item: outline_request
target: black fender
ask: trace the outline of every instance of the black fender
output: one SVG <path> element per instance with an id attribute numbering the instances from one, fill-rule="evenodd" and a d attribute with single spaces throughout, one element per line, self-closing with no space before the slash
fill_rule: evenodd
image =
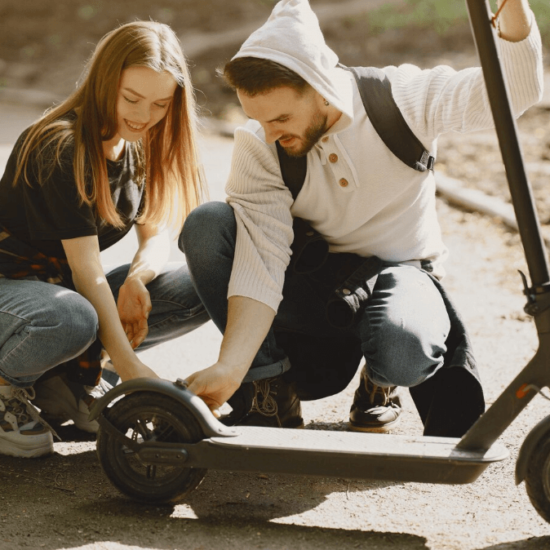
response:
<path id="1" fill-rule="evenodd" d="M 89 419 L 96 420 L 108 405 L 121 396 L 143 391 L 159 393 L 171 397 L 192 413 L 199 424 L 205 437 L 236 436 L 237 432 L 218 421 L 214 416 L 203 400 L 187 389 L 185 383 L 179 379 L 175 382 L 161 379 L 147 378 L 139 378 L 124 382 L 116 386 L 94 402 L 91 408 Z"/>
<path id="2" fill-rule="evenodd" d="M 529 459 L 540 441 L 546 437 L 550 437 L 550 416 L 547 416 L 536 425 L 529 433 L 525 439 L 520 449 L 516 465 L 515 478 L 516 484 L 520 484 L 526 478 Z"/>

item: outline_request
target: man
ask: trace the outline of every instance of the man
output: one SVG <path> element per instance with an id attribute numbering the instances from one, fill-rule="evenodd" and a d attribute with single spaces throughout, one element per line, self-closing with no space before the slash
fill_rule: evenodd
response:
<path id="1" fill-rule="evenodd" d="M 397 422 L 400 410 L 396 386 L 409 387 L 428 434 L 461 436 L 484 410 L 483 395 L 465 331 L 438 281 L 444 274 L 442 266 L 446 253 L 436 215 L 433 171 L 418 172 L 405 165 L 383 144 L 366 114 L 354 76 L 339 64 L 336 54 L 326 46 L 316 18 L 306 0 L 283 0 L 276 5 L 269 20 L 245 42 L 238 53 L 224 68 L 224 77 L 235 90 L 250 123 L 236 131 L 231 173 L 227 184 L 228 204 L 208 203 L 195 210 L 187 220 L 181 241 L 197 291 L 211 317 L 224 334 L 218 363 L 187 378 L 190 387 L 215 412 L 227 399 L 234 409 L 226 423 L 294 427 L 302 425 L 300 398 L 313 399 L 340 391 L 351 379 L 362 355 L 366 361 L 350 413 L 352 428 L 383 431 Z M 436 151 L 438 135 L 448 131 L 471 131 L 493 126 L 481 69 L 473 68 L 458 72 L 443 66 L 428 71 L 405 65 L 384 68 L 396 103 L 412 131 L 428 151 Z M 541 98 L 542 89 L 541 37 L 526 0 L 508 0 L 499 18 L 499 48 L 517 116 Z M 359 306 L 352 326 L 336 328 L 327 319 L 326 308 L 335 287 L 365 267 L 367 258 L 381 258 L 380 268 L 369 274 L 369 282 L 376 281 L 371 295 Z M 301 274 L 289 267 L 293 237 L 293 219 L 304 219 L 330 246 L 329 260 L 316 272 Z M 307 157 L 307 176 L 295 201 L 283 179 L 276 143 L 291 158 Z"/>

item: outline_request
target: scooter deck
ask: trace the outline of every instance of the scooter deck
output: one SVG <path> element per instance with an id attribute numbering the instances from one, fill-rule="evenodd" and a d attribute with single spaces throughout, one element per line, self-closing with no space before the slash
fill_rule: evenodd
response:
<path id="1" fill-rule="evenodd" d="M 490 463 L 508 458 L 508 451 L 500 444 L 493 445 L 488 451 L 472 452 L 455 448 L 460 439 L 450 438 L 393 436 L 353 432 L 247 427 L 234 428 L 234 436 L 211 437 L 194 444 L 180 444 L 179 448 L 185 452 L 183 466 L 201 468 L 240 471 L 254 471 L 354 478 L 454 484 L 472 483 Z"/>

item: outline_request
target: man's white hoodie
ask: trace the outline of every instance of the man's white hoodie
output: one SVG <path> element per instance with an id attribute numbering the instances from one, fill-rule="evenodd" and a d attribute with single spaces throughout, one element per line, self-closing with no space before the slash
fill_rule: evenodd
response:
<path id="1" fill-rule="evenodd" d="M 435 180 L 432 172 L 419 173 L 405 165 L 386 148 L 368 120 L 354 78 L 349 72 L 337 67 L 338 57 L 325 43 L 318 21 L 307 0 L 282 0 L 275 7 L 268 21 L 248 38 L 235 57 L 254 57 L 272 60 L 293 70 L 343 114 L 307 156 L 308 171 L 303 187 L 295 202 L 282 180 L 275 146 L 266 144 L 262 127 L 254 120 L 236 131 L 232 167 L 226 190 L 238 223 L 236 251 L 228 297 L 236 295 L 249 297 L 265 303 L 276 311 L 281 300 L 285 272 L 291 253 L 293 216 L 304 218 L 328 240 L 331 252 L 352 252 L 366 257 L 375 255 L 387 261 L 417 264 L 419 260 L 432 260 L 437 275 L 443 275 L 442 263 L 448 253 L 442 241 L 435 205 Z M 410 64 L 383 69 L 391 82 L 394 99 L 410 127 L 427 149 L 436 154 L 438 135 L 450 131 L 466 132 L 491 127 L 493 123 L 481 69 L 473 68 L 457 72 L 446 65 L 425 71 Z M 513 43 L 499 39 L 500 55 L 511 93 L 513 109 L 518 116 L 541 98 L 543 78 L 540 34 L 532 15 L 531 33 L 524 41 Z"/>

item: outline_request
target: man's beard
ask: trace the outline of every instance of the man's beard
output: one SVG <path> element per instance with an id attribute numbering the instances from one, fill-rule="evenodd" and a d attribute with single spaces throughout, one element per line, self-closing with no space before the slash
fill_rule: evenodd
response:
<path id="1" fill-rule="evenodd" d="M 288 155 L 292 157 L 300 157 L 305 156 L 309 152 L 325 133 L 327 129 L 327 116 L 322 114 L 318 111 L 314 116 L 311 123 L 305 131 L 303 137 L 292 135 L 282 136 L 279 141 L 287 139 L 290 137 L 294 137 L 302 142 L 302 146 L 298 149 L 292 149 L 283 147 Z"/>

